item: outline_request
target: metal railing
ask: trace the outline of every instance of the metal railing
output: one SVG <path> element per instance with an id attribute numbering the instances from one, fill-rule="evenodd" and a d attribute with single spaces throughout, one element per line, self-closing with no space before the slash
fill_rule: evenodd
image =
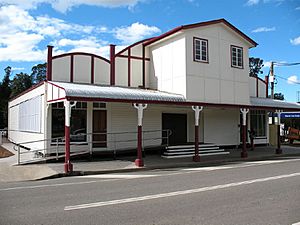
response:
<path id="1" fill-rule="evenodd" d="M 0 129 L 0 145 L 4 144 L 3 143 L 3 137 L 7 137 L 8 130 L 6 129 Z"/>
<path id="2" fill-rule="evenodd" d="M 88 154 L 92 156 L 94 151 L 101 151 L 112 152 L 115 158 L 117 151 L 135 149 L 137 145 L 137 131 L 131 131 L 133 132 L 91 133 L 83 133 L 74 135 L 70 135 L 70 145 L 71 155 Z M 41 161 L 49 159 L 59 160 L 60 158 L 64 158 L 65 146 L 65 136 L 61 137 L 58 137 L 47 139 L 17 143 L 14 144 L 14 148 L 17 152 L 18 165 L 20 164 Z M 143 142 L 142 144 L 144 152 L 144 147 L 165 146 L 169 146 L 169 138 L 172 133 L 170 130 L 147 130 L 143 132 Z"/>

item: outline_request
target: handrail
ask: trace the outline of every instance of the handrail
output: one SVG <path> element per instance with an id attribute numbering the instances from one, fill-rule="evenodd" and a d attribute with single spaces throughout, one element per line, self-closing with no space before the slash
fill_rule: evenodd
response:
<path id="1" fill-rule="evenodd" d="M 133 134 L 137 134 L 137 131 L 131 131 L 127 132 L 112 132 L 86 133 L 71 135 L 71 138 L 85 137 L 83 141 L 75 141 L 70 143 L 71 146 L 89 145 L 89 149 L 88 151 L 92 156 L 93 152 L 93 144 L 106 144 L 107 147 L 110 142 L 110 150 L 114 151 L 114 156 L 118 149 L 117 145 L 121 143 L 125 143 L 136 142 L 138 139 L 130 137 Z M 20 164 L 21 160 L 20 161 L 21 155 L 28 154 L 33 154 L 34 158 L 38 158 L 42 157 L 45 158 L 45 155 L 55 154 L 57 160 L 59 153 L 59 148 L 65 144 L 64 139 L 66 138 L 64 137 L 55 137 L 55 138 L 30 141 L 19 143 L 14 143 L 14 148 L 18 153 L 18 164 Z M 160 132 L 159 136 L 149 137 L 143 137 L 143 144 L 144 146 L 144 142 L 162 140 L 161 145 L 164 145 L 168 146 L 169 142 L 169 138 L 172 133 L 170 129 L 164 130 L 147 130 L 143 131 L 143 135 L 148 134 Z M 37 149 L 30 149 L 28 150 L 26 145 L 32 144 L 40 142 L 45 142 L 50 140 L 50 146 Z M 106 135 L 106 140 L 100 141 L 93 140 L 93 135 Z M 122 139 L 122 135 L 129 134 L 131 135 L 125 139 Z M 25 149 L 28 151 L 23 151 L 20 149 Z M 121 135 L 120 139 L 117 135 Z M 166 140 L 164 144 L 164 140 Z"/>

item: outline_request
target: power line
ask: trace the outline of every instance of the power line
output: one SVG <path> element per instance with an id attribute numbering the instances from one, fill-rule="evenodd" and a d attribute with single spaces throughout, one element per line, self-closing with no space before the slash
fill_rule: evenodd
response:
<path id="1" fill-rule="evenodd" d="M 291 66 L 300 65 L 300 62 L 290 63 L 278 62 L 274 62 L 274 65 L 279 66 Z"/>
<path id="2" fill-rule="evenodd" d="M 289 80 L 288 78 L 280 77 L 282 76 L 275 75 L 276 77 L 290 82 L 294 84 L 296 84 L 300 85 L 300 82 L 298 81 Z"/>

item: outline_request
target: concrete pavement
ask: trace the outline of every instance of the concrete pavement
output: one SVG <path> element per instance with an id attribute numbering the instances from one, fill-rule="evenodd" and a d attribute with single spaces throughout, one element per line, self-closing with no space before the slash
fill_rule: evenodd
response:
<path id="1" fill-rule="evenodd" d="M 120 157 L 116 160 L 109 158 L 96 158 L 91 161 L 85 160 L 73 160 L 72 162 L 74 166 L 74 175 L 83 175 L 107 173 L 118 172 L 125 172 L 139 170 L 148 170 L 164 168 L 189 167 L 194 166 L 203 166 L 213 164 L 225 164 L 230 162 L 247 161 L 289 156 L 296 155 L 300 155 L 300 146 L 291 147 L 293 146 L 282 146 L 283 154 L 279 155 L 274 154 L 276 148 L 264 146 L 265 147 L 258 147 L 253 151 L 248 151 L 249 157 L 246 159 L 240 159 L 240 149 L 231 149 L 229 155 L 213 156 L 206 156 L 201 158 L 201 162 L 193 162 L 190 158 L 172 159 L 166 159 L 162 158 L 158 155 L 147 155 L 144 159 L 145 163 L 145 167 L 141 168 L 136 167 L 134 163 L 135 158 L 134 156 L 128 157 Z M 46 163 L 31 165 L 24 165 L 16 166 L 17 158 L 16 154 L 8 158 L 0 159 L 0 181 L 5 182 L 43 179 L 47 178 L 64 176 L 63 166 L 64 162 Z"/>

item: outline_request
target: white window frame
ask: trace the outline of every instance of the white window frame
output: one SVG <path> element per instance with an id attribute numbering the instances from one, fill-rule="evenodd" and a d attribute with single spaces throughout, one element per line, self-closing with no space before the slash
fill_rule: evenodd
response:
<path id="1" fill-rule="evenodd" d="M 208 40 L 206 39 L 195 37 L 193 39 L 193 53 L 194 61 L 199 62 L 209 63 L 208 52 Z M 205 47 L 205 49 L 202 48 Z M 197 47 L 198 46 L 200 47 Z M 207 59 L 204 59 L 205 58 Z"/>
<path id="2" fill-rule="evenodd" d="M 243 48 L 238 46 L 231 45 L 230 52 L 231 50 L 231 66 L 235 68 L 239 68 L 243 69 Z M 240 52 L 240 56 L 239 54 Z"/>

